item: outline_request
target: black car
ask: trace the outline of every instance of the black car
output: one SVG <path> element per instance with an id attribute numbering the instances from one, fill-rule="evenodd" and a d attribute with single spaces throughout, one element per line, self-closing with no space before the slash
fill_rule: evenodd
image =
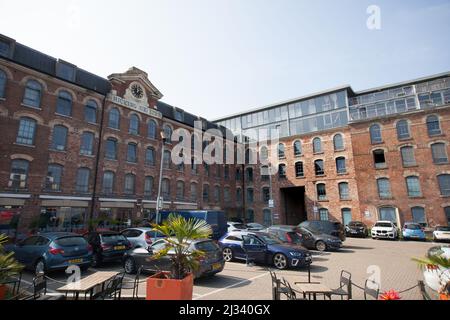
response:
<path id="1" fill-rule="evenodd" d="M 127 250 L 129 250 L 132 246 L 125 236 L 117 232 L 107 231 L 94 231 L 94 232 L 85 233 L 84 237 L 92 247 L 93 249 L 92 266 L 96 267 L 100 266 L 103 262 L 118 261 L 122 260 L 123 257 Z"/>
<path id="2" fill-rule="evenodd" d="M 297 244 L 302 244 L 302 238 L 298 232 L 297 230 L 298 228 L 297 226 L 281 225 L 275 225 L 268 228 L 267 227 L 267 232 L 275 236 L 282 241 L 286 243 Z"/>
<path id="3" fill-rule="evenodd" d="M 301 237 L 303 246 L 308 249 L 314 249 L 320 251 L 339 250 L 342 246 L 342 241 L 337 237 L 327 234 L 315 231 L 310 230 L 301 227 L 296 230 Z"/>
<path id="4" fill-rule="evenodd" d="M 344 227 L 342 223 L 339 222 L 329 221 L 311 220 L 309 221 L 305 221 L 298 225 L 299 228 L 302 228 L 318 234 L 327 234 L 338 238 L 342 241 L 346 241 L 346 236 Z"/>
<path id="5" fill-rule="evenodd" d="M 368 230 L 367 226 L 363 223 L 358 221 L 352 221 L 345 227 L 346 235 L 346 236 L 351 237 L 359 237 L 366 238 L 368 234 Z"/>

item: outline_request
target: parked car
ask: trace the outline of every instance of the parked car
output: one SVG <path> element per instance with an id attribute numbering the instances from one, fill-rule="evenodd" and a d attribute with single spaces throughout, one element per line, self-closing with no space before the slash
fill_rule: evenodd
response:
<path id="1" fill-rule="evenodd" d="M 297 228 L 297 232 L 300 236 L 302 245 L 306 248 L 323 252 L 324 251 L 338 250 L 343 247 L 343 242 L 338 237 L 324 233 L 319 232 L 310 230 L 305 228 Z"/>
<path id="2" fill-rule="evenodd" d="M 305 221 L 297 226 L 306 229 L 315 233 L 332 235 L 333 236 L 338 237 L 341 241 L 345 241 L 346 239 L 345 231 L 344 227 L 341 222 L 327 221 L 312 220 L 308 221 Z"/>
<path id="3" fill-rule="evenodd" d="M 357 221 L 351 221 L 345 228 L 346 236 L 351 237 L 363 237 L 363 238 L 367 237 L 368 232 L 368 228 L 367 227 L 364 223 Z"/>
<path id="4" fill-rule="evenodd" d="M 251 231 L 261 231 L 265 229 L 267 229 L 267 227 L 261 224 L 257 223 L 247 223 L 246 225 L 248 230 Z"/>
<path id="5" fill-rule="evenodd" d="M 415 239 L 424 241 L 426 240 L 426 236 L 424 230 L 423 230 L 421 225 L 417 223 L 413 223 L 411 222 L 409 223 L 405 223 L 403 227 L 402 234 L 404 240 L 406 240 Z"/>
<path id="6" fill-rule="evenodd" d="M 450 241 L 450 227 L 448 226 L 437 226 L 433 232 L 433 240 L 436 241 Z"/>
<path id="7" fill-rule="evenodd" d="M 154 242 L 159 239 L 165 237 L 164 235 L 156 231 L 153 231 L 152 228 L 130 228 L 122 231 L 121 234 L 126 237 L 131 244 L 133 248 L 138 248 L 140 247 L 146 249 Z"/>
<path id="8" fill-rule="evenodd" d="M 227 222 L 227 232 L 229 233 L 235 231 L 247 231 L 247 226 L 245 224 L 237 222 Z"/>
<path id="9" fill-rule="evenodd" d="M 379 238 L 388 239 L 398 239 L 399 235 L 399 232 L 397 227 L 394 222 L 388 221 L 380 221 L 376 222 L 371 231 L 371 235 L 373 239 L 381 239 Z"/>
<path id="10" fill-rule="evenodd" d="M 147 248 L 136 248 L 128 251 L 123 258 L 123 264 L 125 272 L 129 274 L 133 274 L 136 273 L 137 269 L 142 266 L 145 271 L 170 271 L 172 267 L 172 262 L 170 258 L 171 250 L 168 255 L 159 259 L 151 260 L 152 256 L 157 252 L 165 248 L 167 241 L 166 239 L 158 239 Z M 190 240 L 188 250 L 198 250 L 203 251 L 206 255 L 199 260 L 200 266 L 194 273 L 195 278 L 198 278 L 213 275 L 222 271 L 224 267 L 225 263 L 220 247 L 212 240 L 208 239 L 191 241 Z"/>
<path id="11" fill-rule="evenodd" d="M 257 263 L 274 266 L 278 269 L 295 268 L 306 266 L 312 263 L 312 258 L 310 252 L 299 245 L 284 243 L 274 236 L 268 233 L 261 232 L 235 231 L 226 235 L 219 240 L 219 244 L 223 252 L 224 261 L 231 261 L 235 259 L 240 260 L 247 260 L 247 258 Z"/>
<path id="12" fill-rule="evenodd" d="M 77 265 L 83 270 L 88 269 L 92 262 L 92 248 L 84 238 L 78 234 L 61 232 L 54 232 L 50 233 L 42 233 L 38 235 L 29 236 L 16 244 L 5 246 L 5 249 L 9 252 L 13 252 L 16 259 L 28 269 L 33 270 L 36 274 L 40 272 L 47 272 L 56 270 L 65 269 L 71 265 Z"/>
<path id="13" fill-rule="evenodd" d="M 275 225 L 266 229 L 266 233 L 267 232 L 275 236 L 283 242 L 285 243 L 289 243 L 293 244 L 302 245 L 302 238 L 300 234 L 298 232 L 298 227 L 296 226 L 282 225 Z"/>
<path id="14" fill-rule="evenodd" d="M 94 232 L 85 233 L 84 237 L 92 247 L 93 249 L 92 265 L 95 267 L 99 267 L 102 263 L 107 262 L 121 260 L 123 257 L 126 251 L 132 248 L 130 241 L 128 241 L 126 237 L 121 234 L 117 232 L 109 231 L 94 231 Z"/>

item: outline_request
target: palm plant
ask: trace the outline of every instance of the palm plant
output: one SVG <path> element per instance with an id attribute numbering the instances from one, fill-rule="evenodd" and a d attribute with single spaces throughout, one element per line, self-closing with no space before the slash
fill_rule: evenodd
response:
<path id="1" fill-rule="evenodd" d="M 450 270 L 450 259 L 443 255 L 444 251 L 438 251 L 437 253 L 428 255 L 428 257 L 424 258 L 414 258 L 413 261 L 417 262 L 420 268 L 425 271 L 430 270 L 434 270 L 438 272 L 438 275 L 441 286 L 439 293 L 448 294 L 447 292 L 450 288 L 450 282 L 448 276 L 445 276 L 446 272 L 448 275 L 448 270 Z"/>
<path id="2" fill-rule="evenodd" d="M 13 256 L 15 252 L 6 253 L 3 245 L 7 242 L 8 238 L 5 234 L 0 234 L 0 284 L 6 282 L 9 278 L 14 276 L 18 274 L 24 268 L 21 264 L 17 262 Z"/>
<path id="3" fill-rule="evenodd" d="M 212 233 L 212 230 L 205 220 L 191 219 L 186 219 L 181 216 L 173 214 L 170 214 L 167 220 L 166 220 L 160 225 L 152 224 L 153 230 L 161 233 L 166 236 L 167 245 L 161 250 L 155 253 L 152 259 L 159 259 L 166 256 L 169 256 L 172 262 L 172 268 L 170 278 L 180 280 L 185 278 L 189 273 L 198 269 L 199 265 L 199 259 L 205 255 L 205 253 L 199 250 L 189 250 L 190 245 L 189 241 L 192 240 L 208 238 Z"/>

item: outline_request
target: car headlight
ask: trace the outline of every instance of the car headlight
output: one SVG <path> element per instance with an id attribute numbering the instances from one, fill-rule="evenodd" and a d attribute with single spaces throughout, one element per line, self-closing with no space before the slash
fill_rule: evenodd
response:
<path id="1" fill-rule="evenodd" d="M 294 257 L 301 257 L 305 255 L 301 252 L 290 252 L 290 255 Z"/>

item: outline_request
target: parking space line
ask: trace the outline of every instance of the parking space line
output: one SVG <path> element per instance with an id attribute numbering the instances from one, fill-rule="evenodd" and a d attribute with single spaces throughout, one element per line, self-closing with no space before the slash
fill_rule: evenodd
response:
<path id="1" fill-rule="evenodd" d="M 247 282 L 251 282 L 259 278 L 265 277 L 265 276 L 269 275 L 269 273 L 266 273 L 259 275 L 249 279 L 244 280 L 239 282 L 217 290 L 210 292 L 206 294 L 201 295 L 193 299 L 196 300 L 197 300 L 223 291 L 229 289 Z"/>

